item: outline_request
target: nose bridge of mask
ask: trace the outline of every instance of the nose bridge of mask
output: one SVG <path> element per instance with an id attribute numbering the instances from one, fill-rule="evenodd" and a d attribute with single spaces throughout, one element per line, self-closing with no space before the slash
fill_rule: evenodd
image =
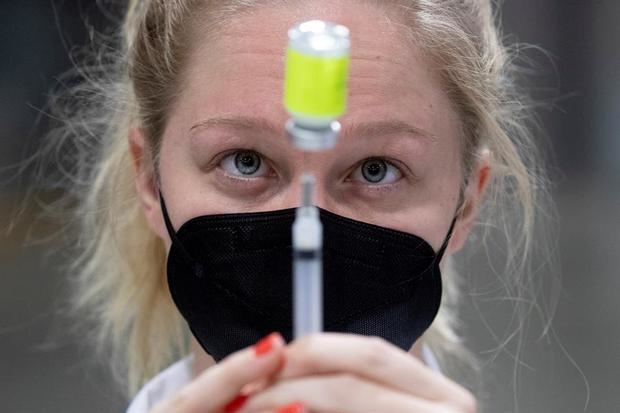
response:
<path id="1" fill-rule="evenodd" d="M 191 254 L 187 251 L 178 237 L 177 232 L 174 228 L 167 209 L 164 198 L 160 189 L 159 195 L 162 213 L 167 231 L 172 241 L 182 252 L 188 262 L 193 263 L 194 261 L 191 256 Z M 442 244 L 436 253 L 436 261 L 441 261 L 441 260 L 447 249 L 450 240 L 453 234 L 458 217 L 458 213 L 454 215 L 454 216 L 446 236 Z M 335 216 L 337 215 L 321 209 L 323 218 L 326 214 Z M 354 221 L 354 220 L 346 218 L 349 220 Z M 460 207 L 456 210 L 460 209 Z"/>

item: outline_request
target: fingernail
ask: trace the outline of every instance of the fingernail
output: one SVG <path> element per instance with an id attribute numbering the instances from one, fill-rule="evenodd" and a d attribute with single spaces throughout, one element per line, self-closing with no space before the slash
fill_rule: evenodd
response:
<path id="1" fill-rule="evenodd" d="M 304 413 L 305 409 L 305 407 L 303 403 L 299 402 L 295 402 L 295 403 L 290 404 L 280 408 L 275 412 L 277 413 Z"/>
<path id="2" fill-rule="evenodd" d="M 275 347 L 276 343 L 281 342 L 282 339 L 279 333 L 275 332 L 259 341 L 254 347 L 255 354 L 258 356 L 262 356 L 268 354 Z"/>
<path id="3" fill-rule="evenodd" d="M 234 399 L 224 407 L 224 412 L 227 413 L 233 413 L 239 410 L 246 402 L 249 397 L 249 396 L 241 394 Z"/>

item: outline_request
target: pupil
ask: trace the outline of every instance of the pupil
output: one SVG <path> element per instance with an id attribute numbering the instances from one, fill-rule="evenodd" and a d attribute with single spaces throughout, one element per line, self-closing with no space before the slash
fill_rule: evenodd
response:
<path id="1" fill-rule="evenodd" d="M 381 171 L 381 167 L 377 164 L 373 164 L 368 167 L 368 171 L 371 175 L 375 176 L 379 174 Z"/>
<path id="2" fill-rule="evenodd" d="M 261 161 L 258 155 L 254 153 L 248 152 L 243 152 L 236 155 L 235 160 L 235 165 L 241 173 L 246 175 L 250 175 L 256 172 L 260 167 Z"/>
<path id="3" fill-rule="evenodd" d="M 385 177 L 387 172 L 387 166 L 384 161 L 376 160 L 368 161 L 363 165 L 362 173 L 365 179 L 370 182 L 375 183 L 382 181 Z"/>

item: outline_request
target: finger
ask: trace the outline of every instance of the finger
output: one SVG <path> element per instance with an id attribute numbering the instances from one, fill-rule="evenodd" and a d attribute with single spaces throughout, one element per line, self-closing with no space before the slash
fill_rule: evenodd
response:
<path id="1" fill-rule="evenodd" d="M 363 380 L 355 376 L 343 374 L 308 377 L 281 381 L 249 399 L 239 413 L 254 413 L 264 411 L 276 411 L 282 406 L 300 403 L 309 411 L 314 413 L 327 412 L 352 413 L 366 412 L 417 413 L 444 413 L 458 410 L 448 410 L 445 405 L 398 392 L 375 383 Z"/>
<path id="2" fill-rule="evenodd" d="M 304 404 L 300 402 L 296 402 L 283 406 L 277 409 L 275 413 L 304 413 L 307 411 Z"/>
<path id="3" fill-rule="evenodd" d="M 238 397 L 241 390 L 247 384 L 264 378 L 273 376 L 283 365 L 283 355 L 284 341 L 279 333 L 274 333 L 259 342 L 254 346 L 232 354 L 214 366 L 208 369 L 171 399 L 158 408 L 155 412 L 203 413 L 220 412 L 224 410 L 231 411 L 225 407 L 231 403 L 238 409 L 244 400 Z"/>
<path id="4" fill-rule="evenodd" d="M 466 405 L 472 397 L 468 391 L 445 377 L 431 370 L 419 360 L 410 354 L 380 338 L 348 334 L 330 333 L 323 333 L 305 337 L 289 345 L 284 352 L 287 362 L 282 371 L 277 375 L 277 379 L 287 379 L 316 374 L 345 373 L 352 374 L 397 390 L 429 400 L 457 400 Z"/>

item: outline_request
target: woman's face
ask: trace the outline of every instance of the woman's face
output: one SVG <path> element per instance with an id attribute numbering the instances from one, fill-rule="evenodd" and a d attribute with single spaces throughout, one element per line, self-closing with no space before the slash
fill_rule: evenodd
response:
<path id="1" fill-rule="evenodd" d="M 337 214 L 422 236 L 437 250 L 445 237 L 457 208 L 462 177 L 459 118 L 442 88 L 437 73 L 413 46 L 402 38 L 403 29 L 378 8 L 347 1 L 312 1 L 288 8 L 262 8 L 237 18 L 211 39 L 198 40 L 186 68 L 181 92 L 170 114 L 161 145 L 160 162 L 161 186 L 174 227 L 178 229 L 184 222 L 198 215 L 274 210 L 299 206 L 302 174 L 309 171 L 315 175 L 317 183 L 316 204 Z M 284 126 L 288 118 L 282 103 L 285 49 L 287 44 L 287 30 L 297 22 L 313 18 L 328 20 L 349 26 L 351 33 L 351 57 L 348 108 L 341 120 L 343 129 L 336 147 L 330 151 L 305 154 L 295 149 L 286 137 Z M 138 183 L 151 227 L 170 245 L 155 194 L 145 194 Z M 452 243 L 461 244 L 468 229 L 467 223 L 461 220 Z M 139 133 L 131 139 L 134 147 L 140 139 Z M 475 198 L 478 191 L 465 191 Z"/>

